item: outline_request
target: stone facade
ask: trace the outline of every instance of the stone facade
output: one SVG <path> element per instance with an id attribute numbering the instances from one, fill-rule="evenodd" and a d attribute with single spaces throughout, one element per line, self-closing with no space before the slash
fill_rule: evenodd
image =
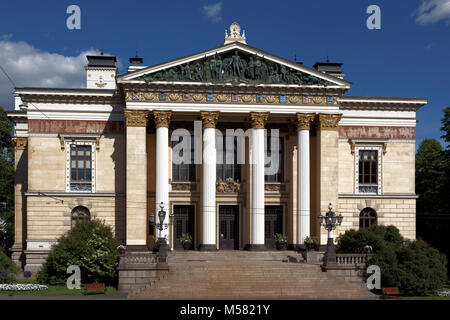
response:
<path id="1" fill-rule="evenodd" d="M 326 231 L 318 225 L 318 215 L 326 212 L 330 201 L 336 211 L 344 216 L 343 224 L 336 231 L 335 235 L 352 228 L 359 228 L 360 211 L 369 207 L 376 211 L 378 225 L 394 225 L 409 239 L 415 239 L 415 207 L 414 162 L 416 109 L 427 103 L 426 99 L 355 97 L 344 95 L 350 88 L 350 82 L 252 48 L 241 42 L 231 42 L 218 48 L 189 57 L 189 63 L 222 54 L 230 55 L 234 52 L 249 52 L 282 70 L 280 83 L 267 83 L 281 76 L 275 73 L 258 84 L 258 74 L 251 73 L 252 83 L 246 83 L 244 78 L 222 79 L 210 83 L 196 82 L 187 74 L 188 83 L 151 80 L 156 73 L 167 78 L 179 71 L 180 66 L 186 65 L 187 57 L 167 63 L 163 72 L 156 67 L 143 68 L 118 76 L 115 85 L 119 90 L 101 89 L 16 89 L 16 110 L 8 115 L 15 122 L 16 160 L 15 204 L 16 218 L 16 237 L 13 252 L 13 260 L 26 269 L 36 271 L 57 239 L 72 228 L 72 210 L 80 205 L 88 210 L 91 218 L 103 220 L 112 227 L 116 237 L 128 247 L 153 247 L 159 234 L 150 218 L 158 222 L 157 212 L 161 201 L 169 215 L 180 205 L 190 205 L 194 207 L 192 236 L 196 247 L 203 245 L 213 250 L 222 250 L 226 244 L 222 238 L 231 233 L 222 230 L 227 222 L 221 218 L 221 206 L 234 206 L 237 214 L 230 226 L 237 226 L 233 233 L 234 249 L 264 249 L 274 238 L 274 232 L 285 234 L 291 247 L 302 247 L 305 236 L 317 236 L 324 245 L 327 240 Z M 241 165 L 239 181 L 222 179 L 238 187 L 219 190 L 214 182 L 218 167 L 197 163 L 191 170 L 195 170 L 195 179 L 179 181 L 173 170 L 172 132 L 180 128 L 193 134 L 197 129 L 195 121 L 199 121 L 201 148 L 214 142 L 214 130 L 239 129 L 248 134 L 243 143 L 245 163 Z M 281 170 L 271 182 L 254 160 L 262 158 L 265 141 L 264 130 L 278 129 L 283 142 Z M 83 191 L 72 186 L 72 146 L 91 145 L 91 187 Z M 358 151 L 373 147 L 378 153 L 377 181 L 373 192 L 362 193 L 358 186 Z M 122 286 L 139 281 L 148 282 L 156 273 L 142 270 L 122 270 Z M 183 222 L 176 222 L 163 232 L 171 248 L 175 248 Z M 32 108 L 20 112 L 20 103 L 37 104 L 41 113 Z M 273 220 L 266 220 L 266 206 L 275 206 Z M 242 66 L 236 63 L 230 72 L 239 73 Z M 76 167 L 87 165 L 80 162 Z"/>

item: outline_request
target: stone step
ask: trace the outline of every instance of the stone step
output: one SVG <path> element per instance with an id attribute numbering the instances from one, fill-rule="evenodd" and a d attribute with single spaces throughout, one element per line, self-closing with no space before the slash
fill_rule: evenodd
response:
<path id="1" fill-rule="evenodd" d="M 368 291 L 363 282 L 347 282 L 328 273 L 322 272 L 319 266 L 305 263 L 283 262 L 283 260 L 288 261 L 288 256 L 299 261 L 303 260 L 301 255 L 295 252 L 285 251 L 266 251 L 262 252 L 234 251 L 207 252 L 191 251 L 177 251 L 169 254 L 168 259 L 170 270 L 165 276 L 155 280 L 130 293 L 130 297 L 162 299 L 195 299 L 216 298 L 220 299 L 231 298 L 320 298 L 335 299 L 374 298 L 373 294 Z"/>

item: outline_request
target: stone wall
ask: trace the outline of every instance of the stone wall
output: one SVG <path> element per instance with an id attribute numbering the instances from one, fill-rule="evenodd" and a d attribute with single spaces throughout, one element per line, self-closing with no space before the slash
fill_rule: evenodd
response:
<path id="1" fill-rule="evenodd" d="M 339 211 L 344 217 L 342 225 L 336 229 L 336 235 L 350 229 L 359 229 L 359 215 L 361 210 L 367 207 L 371 207 L 377 212 L 378 218 L 378 225 L 393 225 L 397 227 L 402 235 L 403 236 L 408 239 L 415 239 L 416 235 L 416 199 L 370 199 L 370 200 L 359 198 L 339 198 Z"/>

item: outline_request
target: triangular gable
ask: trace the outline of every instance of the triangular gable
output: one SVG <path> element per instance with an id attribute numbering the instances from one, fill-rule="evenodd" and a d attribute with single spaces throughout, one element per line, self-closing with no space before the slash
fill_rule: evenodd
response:
<path id="1" fill-rule="evenodd" d="M 349 87 L 351 83 L 296 63 L 267 53 L 238 42 L 223 46 L 158 65 L 121 75 L 118 80 L 122 82 L 171 82 L 194 83 L 241 83 L 275 85 L 304 85 Z"/>

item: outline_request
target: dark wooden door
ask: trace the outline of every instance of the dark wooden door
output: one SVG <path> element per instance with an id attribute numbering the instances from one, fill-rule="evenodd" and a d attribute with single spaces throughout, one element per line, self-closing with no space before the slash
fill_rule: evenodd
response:
<path id="1" fill-rule="evenodd" d="M 195 233 L 195 207 L 192 205 L 174 205 L 174 242 L 173 246 L 175 250 L 183 250 L 183 246 L 180 242 L 181 235 L 186 233 L 190 234 L 194 242 Z M 192 249 L 195 249 L 195 244 L 193 243 Z"/>
<path id="2" fill-rule="evenodd" d="M 219 205 L 219 249 L 224 250 L 239 250 L 239 206 L 231 205 Z"/>
<path id="3" fill-rule="evenodd" d="M 276 238 L 275 233 L 283 233 L 283 206 L 265 206 L 265 245 L 267 249 L 276 249 Z"/>

